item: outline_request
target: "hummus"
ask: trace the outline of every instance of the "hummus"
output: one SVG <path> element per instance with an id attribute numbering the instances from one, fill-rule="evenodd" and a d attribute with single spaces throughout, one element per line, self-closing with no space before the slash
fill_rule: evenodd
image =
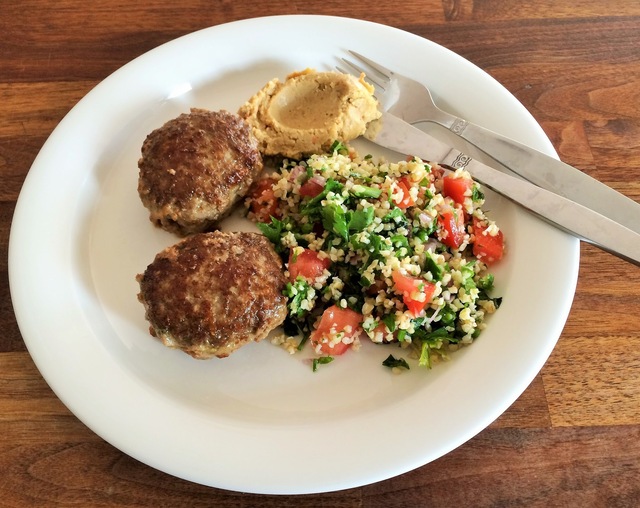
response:
<path id="1" fill-rule="evenodd" d="M 359 78 L 338 72 L 319 72 L 308 69 L 288 76 L 284 82 L 274 79 L 270 81 L 255 95 L 239 109 L 238 114 L 249 123 L 258 142 L 260 151 L 265 155 L 277 155 L 297 159 L 309 154 L 326 152 L 335 140 L 347 142 L 365 133 L 368 123 L 380 117 L 377 100 L 373 97 L 373 87 L 364 81 L 364 75 Z"/>

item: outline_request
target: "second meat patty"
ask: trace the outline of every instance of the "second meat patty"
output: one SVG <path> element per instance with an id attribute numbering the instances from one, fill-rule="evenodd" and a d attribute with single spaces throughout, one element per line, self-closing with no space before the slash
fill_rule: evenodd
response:
<path id="1" fill-rule="evenodd" d="M 256 233 L 217 231 L 192 235 L 159 253 L 143 274 L 139 275 L 140 291 L 138 298 L 144 305 L 151 333 L 161 339 L 165 345 L 182 350 L 195 358 L 225 357 L 247 342 L 263 340 L 271 330 L 281 325 L 287 314 L 286 299 L 282 292 L 286 283 L 281 259 L 265 236 Z"/>

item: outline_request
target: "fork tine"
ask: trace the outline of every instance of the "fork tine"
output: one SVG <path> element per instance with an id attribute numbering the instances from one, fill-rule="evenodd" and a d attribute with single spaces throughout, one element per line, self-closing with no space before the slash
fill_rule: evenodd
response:
<path id="1" fill-rule="evenodd" d="M 367 65 L 386 80 L 386 82 L 390 80 L 394 73 L 390 70 L 366 57 L 354 51 L 350 50 L 349 49 L 349 53 L 359 60 Z"/>
<path id="2" fill-rule="evenodd" d="M 351 72 L 342 67 L 336 64 L 335 69 L 344 74 L 352 74 Z"/>
<path id="3" fill-rule="evenodd" d="M 374 86 L 384 92 L 385 88 L 383 84 L 371 77 L 369 73 L 366 70 L 352 62 L 342 57 L 343 62 L 354 70 L 359 73 L 364 73 L 367 80 L 371 82 Z M 336 66 L 339 71 L 348 74 L 353 74 L 353 72 L 346 71 L 340 67 Z"/>

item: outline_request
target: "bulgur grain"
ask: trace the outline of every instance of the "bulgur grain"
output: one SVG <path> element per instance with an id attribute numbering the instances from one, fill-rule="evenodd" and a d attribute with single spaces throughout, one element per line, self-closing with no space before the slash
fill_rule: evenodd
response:
<path id="1" fill-rule="evenodd" d="M 330 259 L 330 267 L 312 282 L 300 277 L 289 283 L 285 292 L 289 300 L 289 320 L 304 338 L 312 335 L 325 311 L 333 306 L 358 312 L 361 318 L 359 329 L 335 323 L 319 342 L 312 339 L 312 347 L 317 354 L 327 354 L 326 345 L 346 344 L 355 349 L 359 347 L 362 331 L 373 343 L 400 342 L 404 348 L 410 347 L 419 364 L 428 366 L 474 340 L 485 326 L 485 318 L 497 310 L 501 299 L 489 296 L 493 283 L 486 264 L 472 254 L 475 238 L 471 218 L 479 219 L 488 226 L 481 234 L 495 236 L 499 233 L 498 225 L 486 217 L 482 208 L 484 197 L 475 182 L 464 192 L 463 203 L 457 204 L 449 197 L 442 194 L 444 169 L 415 158 L 395 163 L 360 156 L 351 148 L 337 142 L 330 153 L 314 155 L 303 161 L 285 160 L 273 186 L 280 218 L 259 226 L 287 262 L 291 250 L 296 257 L 307 249 L 315 251 L 322 260 Z M 447 228 L 443 216 L 456 205 L 465 214 L 463 228 L 457 249 L 447 245 L 456 231 Z M 323 185 L 316 195 L 300 194 L 302 186 L 311 179 Z M 286 336 L 276 342 L 291 352 L 293 343 L 297 352 L 299 341 Z M 450 173 L 456 178 L 470 179 L 470 175 L 462 168 Z M 399 182 L 401 178 L 408 189 L 408 198 Z"/>

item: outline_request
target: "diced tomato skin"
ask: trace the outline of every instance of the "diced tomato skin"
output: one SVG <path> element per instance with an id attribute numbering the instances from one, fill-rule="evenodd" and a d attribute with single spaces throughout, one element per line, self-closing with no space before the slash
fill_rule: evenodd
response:
<path id="1" fill-rule="evenodd" d="M 325 269 L 328 269 L 331 263 L 330 258 L 321 258 L 317 252 L 309 249 L 304 249 L 301 253 L 295 254 L 293 250 L 290 253 L 288 267 L 291 281 L 295 281 L 299 275 L 309 281 L 313 282 L 323 274 Z"/>
<path id="2" fill-rule="evenodd" d="M 322 315 L 317 329 L 312 332 L 310 336 L 310 340 L 314 348 L 319 346 L 322 353 L 332 355 L 342 355 L 351 345 L 351 343 L 338 342 L 332 346 L 328 341 L 322 341 L 329 337 L 332 332 L 339 333 L 344 331 L 347 326 L 351 327 L 350 332 L 344 332 L 346 337 L 355 337 L 360 334 L 362 330 L 361 325 L 363 318 L 361 314 L 348 308 L 344 309 L 336 305 L 332 305 L 325 310 Z"/>
<path id="3" fill-rule="evenodd" d="M 462 210 L 462 206 L 456 203 L 454 206 L 445 206 L 438 216 L 438 224 L 442 232 L 440 239 L 446 246 L 455 249 L 459 248 L 464 240 L 466 232 L 464 212 Z"/>
<path id="4" fill-rule="evenodd" d="M 474 256 L 488 265 L 494 264 L 502 259 L 504 252 L 504 236 L 501 230 L 496 235 L 484 234 L 487 228 L 487 224 L 474 217 L 473 221 L 474 235 L 473 252 Z"/>
<path id="5" fill-rule="evenodd" d="M 271 177 L 266 177 L 260 179 L 254 183 L 249 192 L 252 198 L 258 196 L 266 189 L 271 189 L 277 180 Z"/>
<path id="6" fill-rule="evenodd" d="M 328 342 L 320 342 L 320 352 L 324 354 L 334 356 L 338 356 L 343 354 L 349 349 L 351 345 L 343 342 L 338 342 L 332 345 Z M 311 342 L 314 346 L 317 346 L 318 342 L 322 340 L 322 337 L 318 335 L 317 331 L 313 331 L 310 337 Z"/>
<path id="7" fill-rule="evenodd" d="M 466 198 L 470 195 L 469 193 L 473 186 L 473 180 L 462 177 L 455 177 L 449 174 L 443 177 L 443 194 L 449 197 L 459 204 L 463 205 Z"/>
<path id="8" fill-rule="evenodd" d="M 263 178 L 257 182 L 253 188 L 249 192 L 248 196 L 251 200 L 250 209 L 257 221 L 269 223 L 271 221 L 271 217 L 280 218 L 279 205 L 279 201 L 276 197 L 273 188 L 273 184 L 277 181 L 272 178 Z"/>
<path id="9" fill-rule="evenodd" d="M 382 322 L 381 322 L 373 329 L 372 333 L 371 331 L 373 337 L 380 334 L 384 337 L 389 333 L 389 331 L 386 325 Z"/>
<path id="10" fill-rule="evenodd" d="M 322 192 L 324 188 L 321 184 L 311 179 L 302 184 L 299 190 L 299 196 L 309 197 L 313 198 Z"/>
<path id="11" fill-rule="evenodd" d="M 398 179 L 398 182 L 402 183 L 407 189 L 410 189 L 412 186 L 413 185 L 410 178 L 407 176 L 403 176 Z"/>
<path id="12" fill-rule="evenodd" d="M 422 312 L 427 305 L 428 301 L 422 301 L 414 300 L 409 297 L 404 296 L 403 301 L 405 305 L 411 314 L 416 317 Z"/>
<path id="13" fill-rule="evenodd" d="M 432 166 L 429 175 L 430 180 L 434 183 L 438 181 L 439 180 L 441 180 L 444 174 L 444 170 L 442 167 L 438 166 Z"/>
<path id="14" fill-rule="evenodd" d="M 436 288 L 435 284 L 423 279 L 402 274 L 399 270 L 393 270 L 392 277 L 396 291 L 402 294 L 404 303 L 410 313 L 417 317 L 431 301 Z M 422 292 L 425 296 L 424 300 L 419 300 L 411 298 L 411 294 L 417 291 Z"/>
<path id="15" fill-rule="evenodd" d="M 415 290 L 417 286 L 415 278 L 404 274 L 397 269 L 392 272 L 392 278 L 396 290 L 401 293 L 409 293 Z"/>
<path id="16" fill-rule="evenodd" d="M 360 326 L 363 318 L 361 314 L 349 308 L 342 308 L 336 305 L 332 305 L 326 309 L 323 313 L 318 329 L 324 332 L 328 331 L 335 325 L 338 330 L 342 330 L 347 326 L 352 326 L 352 333 Z"/>
<path id="17" fill-rule="evenodd" d="M 402 209 L 405 209 L 415 205 L 415 202 L 410 193 L 410 189 L 412 185 L 410 181 L 407 177 L 402 177 L 395 183 L 398 188 L 402 191 L 403 196 L 400 201 L 395 201 L 396 206 Z"/>

